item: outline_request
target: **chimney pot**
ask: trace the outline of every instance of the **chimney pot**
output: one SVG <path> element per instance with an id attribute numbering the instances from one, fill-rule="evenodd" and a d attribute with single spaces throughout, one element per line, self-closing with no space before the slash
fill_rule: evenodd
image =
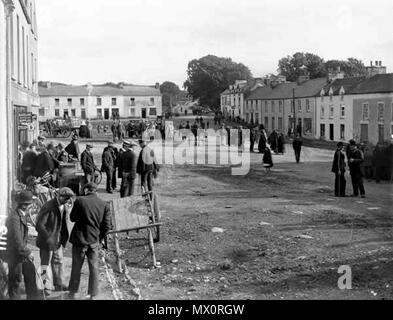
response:
<path id="1" fill-rule="evenodd" d="M 156 89 L 160 89 L 160 84 L 157 82 L 155 86 Z"/>
<path id="2" fill-rule="evenodd" d="M 375 65 L 378 66 L 378 61 L 375 61 Z"/>
<path id="3" fill-rule="evenodd" d="M 379 66 L 382 66 L 382 61 L 379 61 Z"/>

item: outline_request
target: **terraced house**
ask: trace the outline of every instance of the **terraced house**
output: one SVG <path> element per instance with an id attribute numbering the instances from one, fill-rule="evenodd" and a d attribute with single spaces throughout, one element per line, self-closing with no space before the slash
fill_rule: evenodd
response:
<path id="1" fill-rule="evenodd" d="M 125 118 L 155 118 L 162 115 L 162 97 L 159 84 L 149 86 L 122 84 L 124 83 L 115 84 L 109 83 L 101 85 L 94 85 L 90 84 L 79 86 L 58 83 L 42 82 L 39 87 L 40 102 L 39 117 L 40 122 L 50 118 L 78 117 L 85 119 L 103 119 L 108 120 L 116 117 Z"/>

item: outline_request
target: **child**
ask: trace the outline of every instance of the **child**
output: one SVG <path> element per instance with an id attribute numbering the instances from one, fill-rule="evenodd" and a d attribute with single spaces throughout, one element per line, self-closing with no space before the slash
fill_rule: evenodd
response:
<path id="1" fill-rule="evenodd" d="M 263 160 L 263 164 L 266 169 L 266 172 L 270 172 L 270 168 L 274 167 L 273 166 L 273 163 L 271 151 L 269 147 L 266 147 L 264 153 Z"/>

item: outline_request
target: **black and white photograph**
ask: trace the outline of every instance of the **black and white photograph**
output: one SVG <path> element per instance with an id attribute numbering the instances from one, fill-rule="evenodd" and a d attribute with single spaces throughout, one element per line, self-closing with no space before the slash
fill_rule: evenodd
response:
<path id="1" fill-rule="evenodd" d="M 0 301 L 0 306 L 8 300 L 50 301 L 63 300 L 86 300 L 144 302 L 143 318 L 182 318 L 188 316 L 241 316 L 247 313 L 246 301 L 391 300 L 393 296 L 393 2 L 389 0 L 364 1 L 346 0 L 317 1 L 261 0 L 0 0 Z"/>

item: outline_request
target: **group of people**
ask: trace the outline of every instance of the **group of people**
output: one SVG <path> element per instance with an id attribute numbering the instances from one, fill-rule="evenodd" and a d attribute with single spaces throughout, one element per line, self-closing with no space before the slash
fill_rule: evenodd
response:
<path id="1" fill-rule="evenodd" d="M 75 199 L 74 191 L 66 187 L 60 189 L 56 197 L 48 201 L 40 210 L 36 224 L 37 237 L 36 245 L 39 249 L 40 262 L 41 268 L 42 292 L 38 289 L 36 280 L 37 272 L 34 262 L 34 256 L 28 245 L 28 213 L 33 202 L 33 193 L 29 191 L 21 191 L 16 200 L 17 206 L 7 219 L 7 246 L 5 254 L 5 260 L 8 264 L 8 293 L 11 300 L 20 299 L 20 284 L 23 278 L 25 285 L 26 296 L 28 300 L 35 300 L 44 299 L 51 294 L 51 291 L 68 291 L 68 299 L 75 299 L 79 290 L 82 265 L 87 257 L 89 268 L 89 275 L 88 294 L 92 300 L 96 299 L 99 293 L 99 250 L 112 227 L 111 211 L 108 203 L 101 200 L 97 194 L 97 186 L 89 182 L 83 188 L 84 195 Z M 72 265 L 70 281 L 67 286 L 64 281 L 63 258 L 63 251 L 69 241 L 72 245 Z M 53 286 L 50 285 L 49 266 L 50 264 L 53 276 Z M 71 233 L 67 221 L 69 216 L 70 221 L 74 223 Z"/>

